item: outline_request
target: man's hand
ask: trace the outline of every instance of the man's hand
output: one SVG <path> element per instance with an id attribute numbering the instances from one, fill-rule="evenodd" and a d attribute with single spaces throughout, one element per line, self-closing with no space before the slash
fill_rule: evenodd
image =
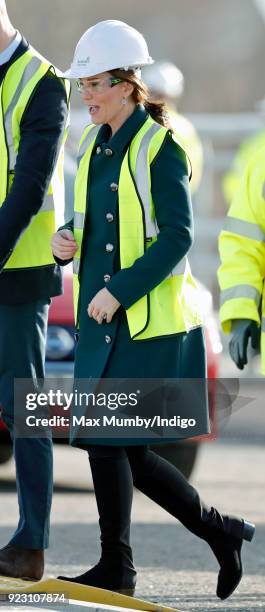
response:
<path id="1" fill-rule="evenodd" d="M 257 349 L 259 347 L 260 339 L 260 329 L 255 321 L 244 319 L 240 319 L 232 321 L 232 335 L 231 339 L 229 343 L 229 349 L 230 355 L 232 359 L 235 363 L 239 369 L 243 370 L 245 365 L 248 364 L 247 353 L 249 338 L 251 338 L 251 344 L 253 349 Z"/>
<path id="2" fill-rule="evenodd" d="M 73 258 L 78 248 L 77 244 L 74 238 L 74 235 L 70 229 L 64 229 L 57 232 L 53 235 L 51 244 L 53 253 L 56 257 L 62 260 L 69 260 Z"/>
<path id="3" fill-rule="evenodd" d="M 107 324 L 111 322 L 113 316 L 120 306 L 120 303 L 116 299 L 107 289 L 108 288 L 104 288 L 97 293 L 89 304 L 87 310 L 89 318 L 93 318 L 99 323 L 97 324 L 102 324 L 103 320 L 106 320 Z"/>

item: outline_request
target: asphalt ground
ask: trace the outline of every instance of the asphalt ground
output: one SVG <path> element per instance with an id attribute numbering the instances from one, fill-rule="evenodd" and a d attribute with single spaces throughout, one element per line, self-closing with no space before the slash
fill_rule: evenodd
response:
<path id="1" fill-rule="evenodd" d="M 132 542 L 138 575 L 136 596 L 184 611 L 204 612 L 217 610 L 221 612 L 235 611 L 248 612 L 265 611 L 265 418 L 263 385 L 261 381 L 243 379 L 231 408 L 219 411 L 218 440 L 202 443 L 194 472 L 191 479 L 206 502 L 217 507 L 221 512 L 236 514 L 256 523 L 256 534 L 252 543 L 244 543 L 242 554 L 244 569 L 244 576 L 237 590 L 227 601 L 221 602 L 215 595 L 218 566 L 209 546 L 191 534 L 171 516 L 140 493 L 135 491 L 132 516 Z M 97 562 L 100 554 L 98 520 L 97 511 L 87 457 L 84 451 L 56 445 L 55 450 L 55 489 L 52 512 L 51 545 L 47 552 L 45 578 L 60 574 L 77 575 Z M 17 509 L 14 465 L 12 461 L 0 468 L 0 547 L 6 544 L 16 525 L 17 519 Z M 69 606 L 47 606 L 51 610 L 69 610 Z M 76 602 L 70 609 L 81 610 L 85 609 Z M 8 609 L 22 609 L 13 607 Z"/>
<path id="2" fill-rule="evenodd" d="M 135 491 L 132 519 L 132 540 L 135 562 L 138 570 L 137 597 L 162 603 L 184 611 L 206 611 L 217 610 L 224 612 L 239 610 L 243 612 L 265 610 L 265 486 L 265 447 L 259 443 L 252 443 L 242 438 L 203 443 L 192 479 L 205 501 L 216 506 L 223 512 L 237 514 L 256 523 L 257 529 L 254 541 L 243 545 L 244 576 L 239 587 L 229 600 L 222 602 L 216 598 L 215 593 L 218 565 L 207 545 L 191 534 L 170 515 L 139 493 Z M 55 491 L 52 514 L 51 546 L 47 553 L 47 559 L 45 577 L 61 574 L 77 575 L 98 561 L 99 553 L 99 536 L 97 512 L 87 458 L 85 452 L 58 446 L 55 451 Z M 16 524 L 17 514 L 16 495 L 14 483 L 14 467 L 11 463 L 0 470 L 1 485 L 0 492 L 0 545 L 5 545 Z M 55 610 L 69 609 L 58 605 Z"/>

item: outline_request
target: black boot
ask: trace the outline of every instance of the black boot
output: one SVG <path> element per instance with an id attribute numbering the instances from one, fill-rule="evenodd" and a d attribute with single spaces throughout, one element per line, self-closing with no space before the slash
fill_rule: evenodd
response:
<path id="1" fill-rule="evenodd" d="M 133 597 L 134 596 L 136 581 L 136 572 L 124 568 L 124 559 L 119 561 L 111 556 L 108 560 L 106 555 L 100 559 L 99 563 L 83 574 L 73 577 L 58 576 L 58 579 L 77 583 L 89 586 L 105 589 Z"/>
<path id="2" fill-rule="evenodd" d="M 201 537 L 209 544 L 218 561 L 220 568 L 218 576 L 216 595 L 223 600 L 229 597 L 237 587 L 243 575 L 241 556 L 241 551 L 243 540 L 252 541 L 255 531 L 255 525 L 237 517 L 221 515 L 215 508 L 211 508 L 211 512 L 204 516 L 204 523 L 202 527 Z"/>
<path id="3" fill-rule="evenodd" d="M 132 471 L 134 483 L 137 488 L 179 520 L 193 533 L 208 542 L 220 565 L 216 595 L 222 599 L 229 597 L 240 582 L 242 575 L 241 551 L 243 540 L 251 541 L 254 535 L 255 527 L 254 525 L 236 517 L 223 516 L 214 508 L 208 506 L 203 502 L 195 488 L 189 483 L 178 469 L 146 447 L 141 447 L 136 453 L 133 447 L 126 448 Z"/>
<path id="4" fill-rule="evenodd" d="M 89 457 L 99 515 L 99 522 L 101 533 L 101 545 L 102 551 L 99 563 L 83 574 L 73 578 L 60 576 L 57 578 L 113 591 L 132 596 L 133 597 L 136 583 L 136 572 L 134 567 L 130 542 L 130 520 L 133 489 L 132 475 L 127 456 L 118 458 L 110 456 L 102 458 Z"/>

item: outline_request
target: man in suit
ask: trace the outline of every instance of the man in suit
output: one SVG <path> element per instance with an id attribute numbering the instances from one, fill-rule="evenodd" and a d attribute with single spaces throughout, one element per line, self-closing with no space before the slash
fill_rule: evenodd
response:
<path id="1" fill-rule="evenodd" d="M 49 303 L 51 297 L 62 293 L 62 282 L 60 270 L 53 260 L 50 245 L 50 239 L 55 227 L 55 209 L 64 207 L 63 194 L 62 151 L 68 112 L 69 86 L 50 63 L 37 53 L 11 24 L 4 0 L 0 1 L 0 222 L 0 402 L 3 411 L 2 416 L 13 438 L 19 508 L 19 522 L 16 530 L 8 544 L 0 550 L 0 575 L 35 580 L 41 579 L 44 569 L 44 549 L 48 547 L 49 527 L 49 518 L 52 494 L 52 441 L 50 437 L 30 438 L 16 436 L 14 424 L 14 382 L 16 378 L 35 380 L 44 378 L 45 344 Z"/>

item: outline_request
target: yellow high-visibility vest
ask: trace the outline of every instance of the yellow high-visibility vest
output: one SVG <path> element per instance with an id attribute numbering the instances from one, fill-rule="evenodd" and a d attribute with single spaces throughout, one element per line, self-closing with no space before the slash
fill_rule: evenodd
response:
<path id="1" fill-rule="evenodd" d="M 227 216 L 224 228 L 219 237 L 219 248 L 221 260 L 221 265 L 218 271 L 218 276 L 221 289 L 221 298 L 220 317 L 224 333 L 230 333 L 233 319 L 249 319 L 257 322 L 261 329 L 261 371 L 265 376 L 265 287 L 264 283 L 265 273 L 265 146 L 251 159 L 240 182 Z"/>
<path id="2" fill-rule="evenodd" d="M 1 154 L 0 163 L 0 206 L 2 206 L 11 188 L 14 176 L 21 135 L 21 120 L 29 102 L 37 86 L 49 70 L 53 70 L 55 76 L 61 79 L 66 89 L 68 100 L 70 93 L 70 85 L 53 66 L 30 46 L 29 49 L 10 66 L 0 88 L 0 150 Z M 38 267 L 54 264 L 54 260 L 51 249 L 51 238 L 58 224 L 63 217 L 64 196 L 63 161 L 63 147 L 66 136 L 65 131 L 57 162 L 46 197 L 40 209 L 21 236 L 4 268 L 9 269 L 16 269 Z"/>
<path id="3" fill-rule="evenodd" d="M 124 158 L 121 168 L 118 187 L 119 201 L 119 211 L 120 257 L 121 269 L 130 267 L 157 239 L 159 232 L 151 192 L 150 166 L 163 144 L 167 130 L 148 117 L 134 138 Z M 137 340 L 170 335 L 189 330 L 200 325 L 202 321 L 199 305 L 199 292 L 191 273 L 187 257 L 184 257 L 175 267 L 166 278 L 147 295 L 136 301 L 126 312 L 131 339 Z M 89 184 L 89 164 L 99 127 L 92 125 L 86 129 L 81 140 L 79 152 L 79 164 L 75 186 L 74 235 L 79 248 L 74 258 L 74 300 L 76 317 L 78 309 L 80 256 L 81 252 L 86 211 L 87 191 Z"/>

